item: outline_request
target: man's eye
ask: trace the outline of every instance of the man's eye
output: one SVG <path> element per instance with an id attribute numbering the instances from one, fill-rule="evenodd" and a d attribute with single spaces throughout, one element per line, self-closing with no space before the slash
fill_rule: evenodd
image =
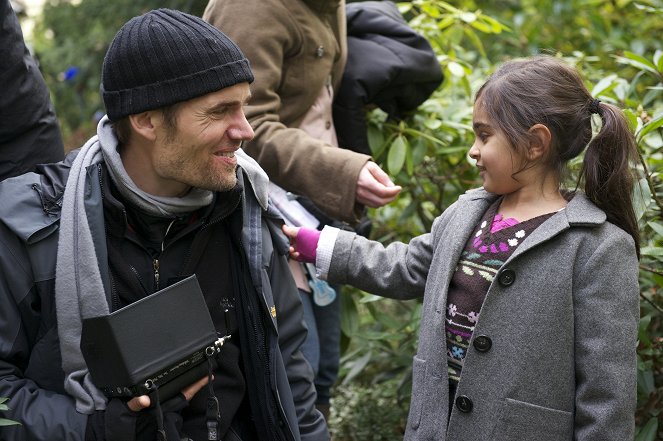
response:
<path id="1" fill-rule="evenodd" d="M 215 119 L 220 119 L 224 117 L 227 113 L 227 109 L 220 109 L 215 111 L 210 114 L 210 118 Z"/>

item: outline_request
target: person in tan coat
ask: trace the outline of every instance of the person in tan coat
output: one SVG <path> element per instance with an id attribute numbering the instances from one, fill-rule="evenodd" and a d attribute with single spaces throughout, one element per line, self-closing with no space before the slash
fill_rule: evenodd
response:
<path id="1" fill-rule="evenodd" d="M 252 88 L 252 97 L 246 109 L 246 114 L 256 134 L 252 141 L 244 144 L 244 150 L 258 161 L 273 182 L 287 190 L 310 198 L 317 207 L 331 217 L 351 224 L 359 220 L 363 206 L 378 207 L 393 201 L 400 190 L 369 156 L 344 149 L 329 148 L 334 145 L 326 140 L 330 134 L 312 134 L 300 128 L 310 110 L 319 100 L 322 90 L 331 85 L 335 90 L 341 79 L 346 59 L 345 12 L 344 0 L 211 0 L 206 8 L 203 18 L 233 38 L 247 55 L 256 78 Z M 330 116 L 316 123 L 326 132 L 333 132 L 333 122 Z"/>
<path id="2" fill-rule="evenodd" d="M 256 137 L 243 145 L 244 150 L 260 164 L 283 197 L 287 200 L 286 191 L 307 198 L 326 218 L 352 225 L 359 222 L 367 207 L 380 207 L 392 201 L 400 191 L 382 169 L 366 155 L 338 146 L 332 115 L 333 92 L 338 89 L 347 59 L 345 0 L 211 0 L 202 17 L 236 41 L 249 60 L 256 79 L 251 88 L 252 96 L 245 110 Z M 305 307 L 305 316 L 309 329 L 309 336 L 303 348 L 304 354 L 316 373 L 317 406 L 327 415 L 329 410 L 330 389 L 336 380 L 340 355 L 340 302 L 333 289 L 321 281 L 298 262 L 291 261 L 291 267 Z M 279 207 L 287 220 L 297 218 L 290 203 L 287 208 Z M 293 225 L 305 225 L 294 219 Z"/>

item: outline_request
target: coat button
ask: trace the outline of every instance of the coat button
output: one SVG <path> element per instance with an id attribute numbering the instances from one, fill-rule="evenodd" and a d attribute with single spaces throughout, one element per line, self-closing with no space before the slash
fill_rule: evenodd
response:
<path id="1" fill-rule="evenodd" d="M 479 335 L 474 339 L 473 344 L 473 345 L 477 351 L 482 352 L 486 352 L 490 350 L 492 346 L 492 340 L 487 336 L 483 335 Z"/>
<path id="2" fill-rule="evenodd" d="M 498 277 L 498 280 L 501 285 L 507 287 L 511 285 L 515 282 L 516 276 L 515 271 L 514 271 L 510 269 L 506 269 L 502 271 L 501 271 Z"/>
<path id="3" fill-rule="evenodd" d="M 473 403 L 471 399 L 464 395 L 461 395 L 456 398 L 455 402 L 456 406 L 460 411 L 464 413 L 468 413 L 472 411 L 473 405 Z"/>
<path id="4" fill-rule="evenodd" d="M 323 46 L 321 45 L 316 49 L 315 54 L 316 58 L 321 58 L 324 56 L 325 52 L 325 50 Z"/>

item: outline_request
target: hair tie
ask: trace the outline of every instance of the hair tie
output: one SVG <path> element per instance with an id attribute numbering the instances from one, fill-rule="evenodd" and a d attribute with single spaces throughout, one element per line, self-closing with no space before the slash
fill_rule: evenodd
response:
<path id="1" fill-rule="evenodd" d="M 597 99 L 593 99 L 590 103 L 588 109 L 591 115 L 592 114 L 601 114 L 601 110 L 600 105 L 601 101 Z"/>

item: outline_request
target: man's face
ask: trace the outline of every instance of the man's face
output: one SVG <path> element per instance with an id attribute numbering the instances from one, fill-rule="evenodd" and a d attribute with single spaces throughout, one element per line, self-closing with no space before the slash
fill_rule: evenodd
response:
<path id="1" fill-rule="evenodd" d="M 234 187 L 236 183 L 235 171 L 237 164 L 234 152 L 240 148 L 242 141 L 253 139 L 254 133 L 244 114 L 243 108 L 250 96 L 249 83 L 241 83 L 182 103 L 177 106 L 175 126 L 171 128 L 162 118 L 157 121 L 155 128 L 157 138 L 151 156 L 153 168 L 164 196 L 182 196 L 192 187 L 215 191 L 225 191 Z"/>

